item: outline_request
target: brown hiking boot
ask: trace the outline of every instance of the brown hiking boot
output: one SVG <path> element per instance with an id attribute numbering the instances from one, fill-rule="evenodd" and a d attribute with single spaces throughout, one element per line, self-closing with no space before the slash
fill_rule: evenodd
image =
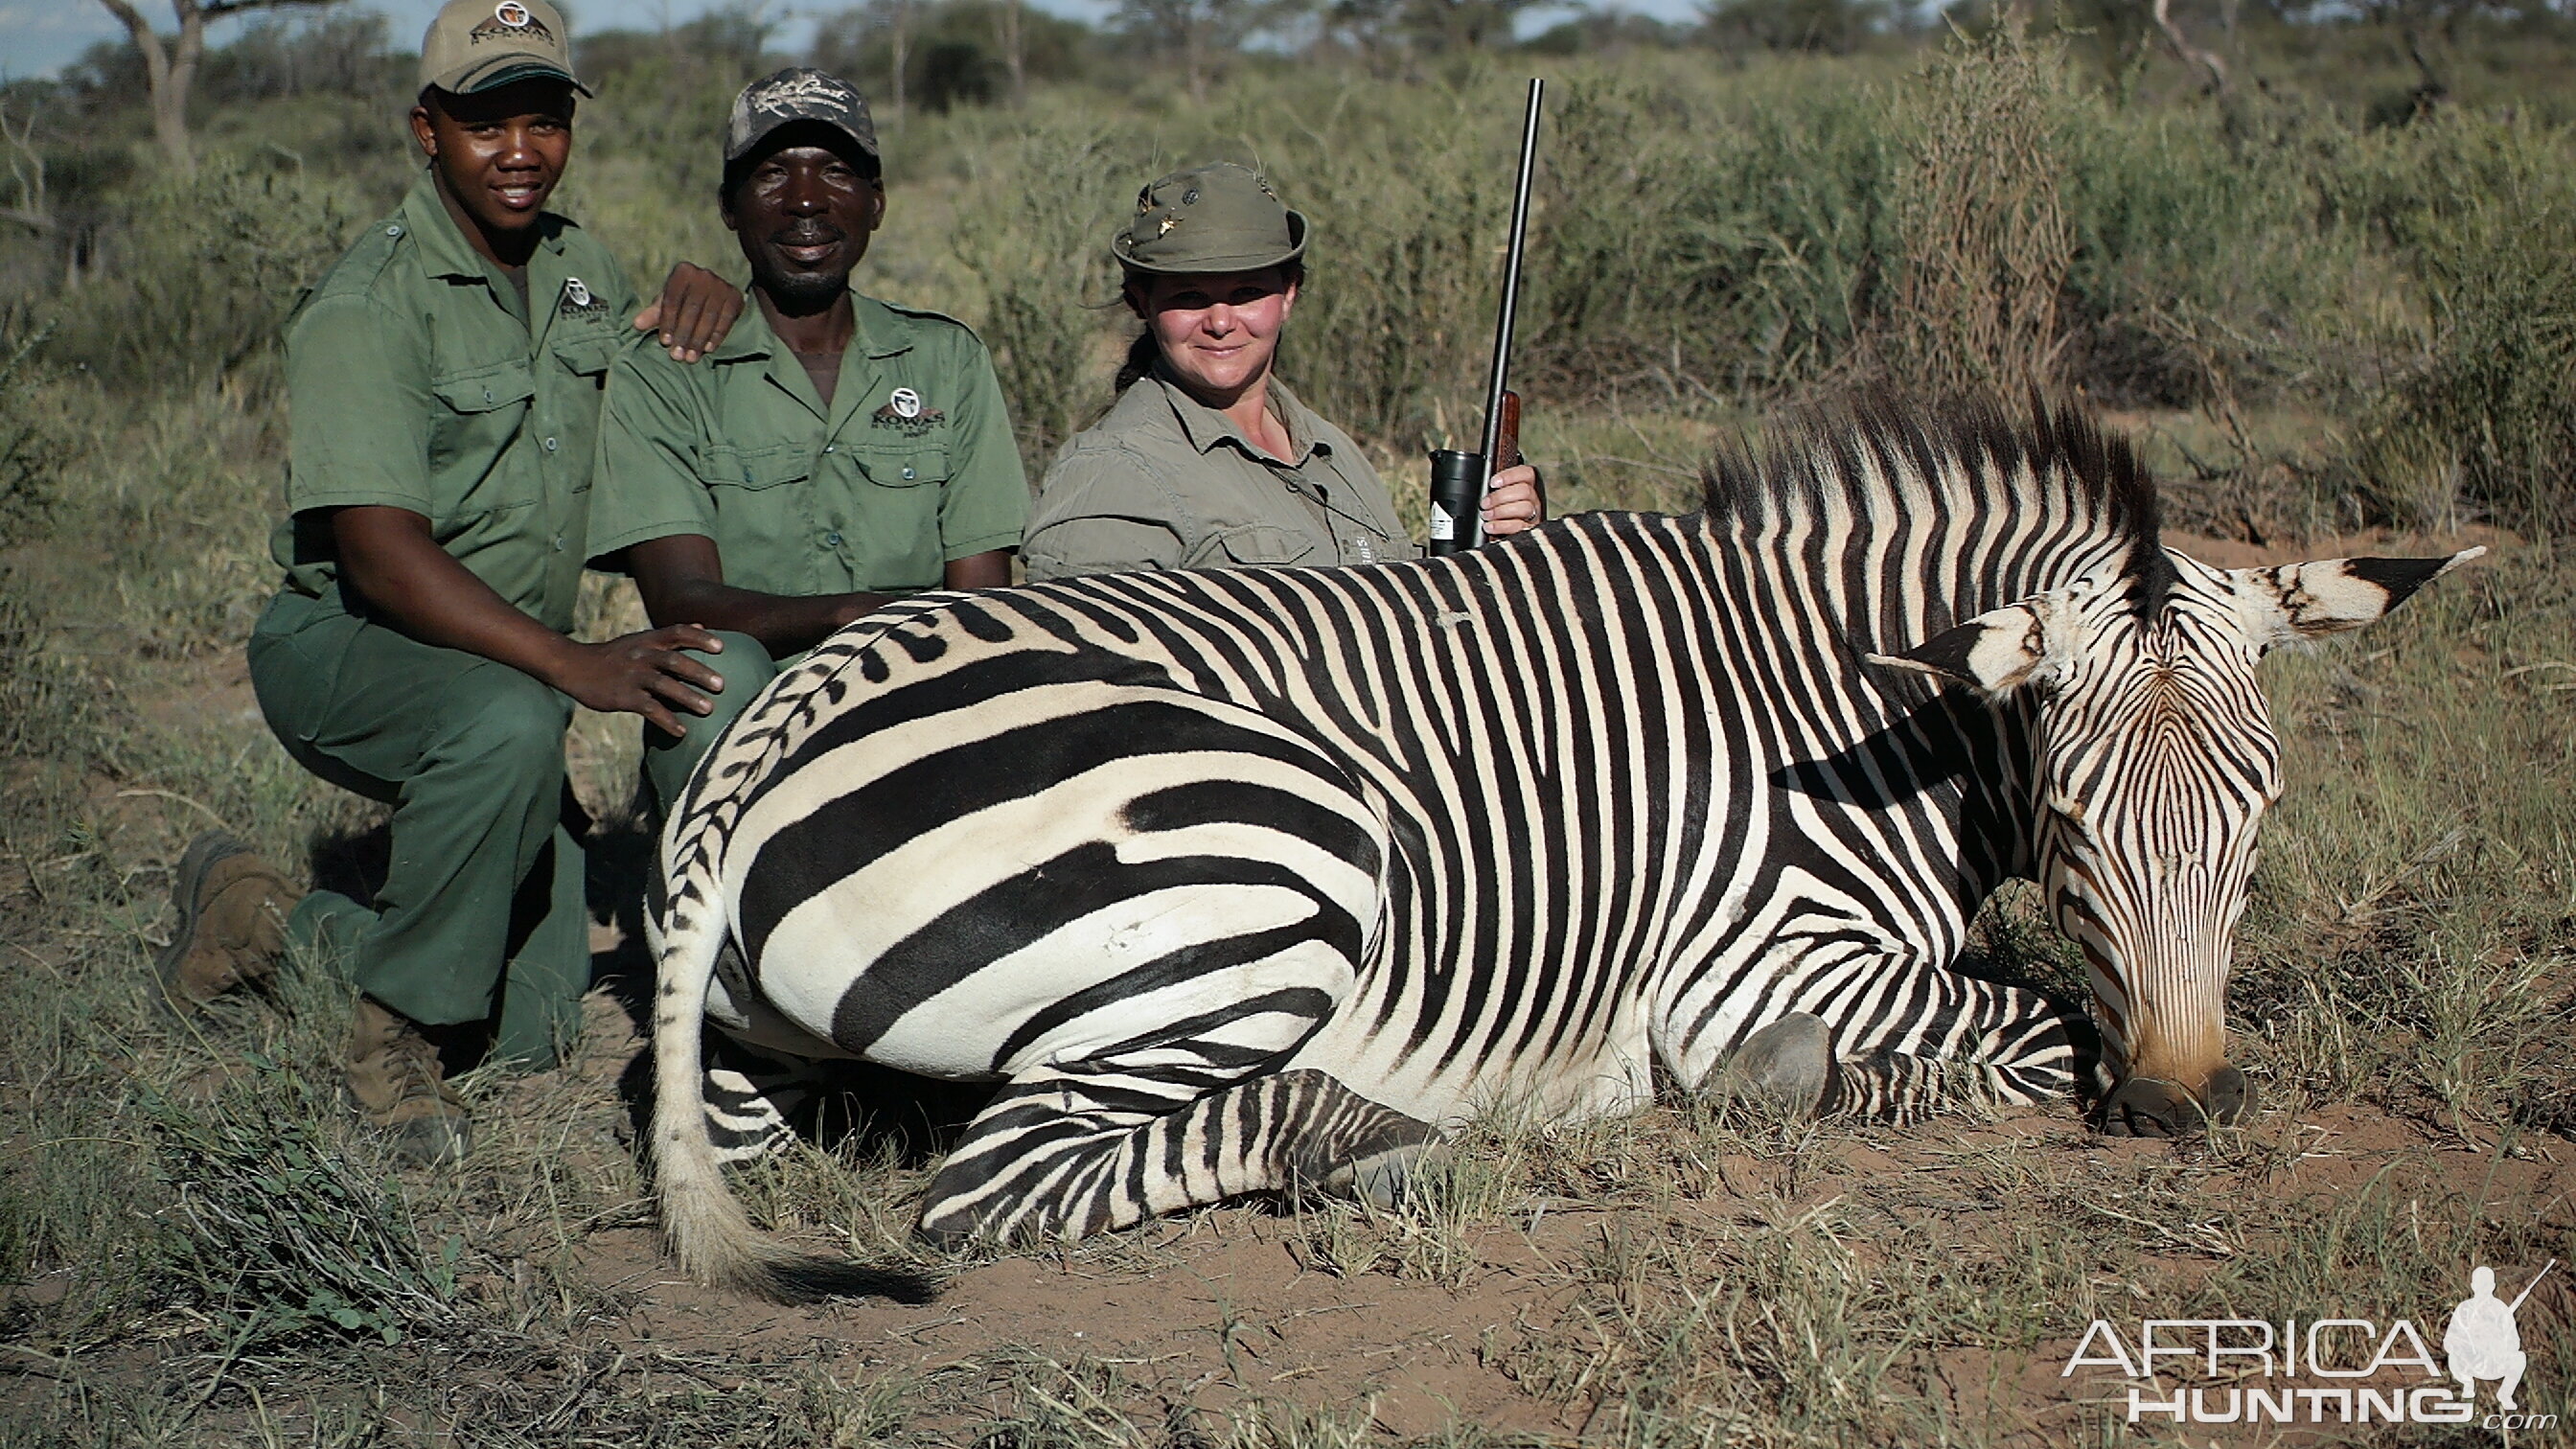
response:
<path id="1" fill-rule="evenodd" d="M 471 1119 L 461 1099 L 444 1079 L 437 1049 L 415 1023 L 368 997 L 360 996 L 346 1061 L 346 1089 L 369 1122 L 387 1135 L 397 1154 L 414 1163 L 432 1165 L 463 1160 L 471 1145 Z"/>
<path id="2" fill-rule="evenodd" d="M 171 940 L 156 959 L 156 976 L 161 1002 L 176 1014 L 187 1016 L 229 990 L 269 979 L 285 949 L 284 919 L 300 897 L 284 876 L 235 836 L 220 831 L 203 833 L 190 843 L 175 873 L 173 896 L 178 918 Z"/>

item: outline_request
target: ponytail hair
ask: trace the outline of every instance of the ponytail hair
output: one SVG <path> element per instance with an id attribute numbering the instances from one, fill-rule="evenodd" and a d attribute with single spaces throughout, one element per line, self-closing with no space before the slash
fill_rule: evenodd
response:
<path id="1" fill-rule="evenodd" d="M 1113 386 L 1113 394 L 1123 394 L 1129 387 L 1149 374 L 1157 364 L 1160 356 L 1159 348 L 1152 334 L 1149 330 L 1140 332 L 1134 339 L 1115 375 Z"/>

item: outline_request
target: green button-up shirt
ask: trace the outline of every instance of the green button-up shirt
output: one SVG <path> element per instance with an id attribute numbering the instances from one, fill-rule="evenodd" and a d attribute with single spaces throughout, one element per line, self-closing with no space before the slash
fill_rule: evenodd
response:
<path id="1" fill-rule="evenodd" d="M 271 541 L 290 588 L 343 606 L 330 530 L 319 510 L 355 505 L 390 505 L 424 515 L 441 547 L 516 607 L 556 630 L 569 631 L 578 594 L 603 384 L 639 306 L 621 268 L 608 252 L 567 219 L 546 213 L 526 274 L 525 302 L 506 274 L 471 248 L 424 175 L 392 216 L 370 227 L 312 291 L 287 325 L 287 379 L 291 410 L 288 519 Z"/>
<path id="2" fill-rule="evenodd" d="M 1044 475 L 1023 554 L 1030 580 L 1113 571 L 1276 564 L 1356 564 L 1417 557 L 1383 483 L 1349 435 L 1317 416 L 1274 378 L 1269 384 L 1268 403 L 1291 439 L 1291 458 L 1271 458 L 1220 412 L 1200 403 L 1158 372 L 1130 385 L 1102 421 L 1074 438 Z"/>
<path id="3" fill-rule="evenodd" d="M 690 533 L 715 541 L 728 585 L 795 598 L 847 592 L 909 592 L 940 586 L 945 562 L 1019 543 L 1028 502 L 1025 478 L 988 353 L 969 328 L 938 314 L 896 307 L 853 293 L 855 326 L 828 409 L 753 297 L 730 335 L 695 368 L 675 364 L 659 348 L 637 345 L 622 354 L 611 374 L 590 550 L 602 560 L 631 544 Z"/>

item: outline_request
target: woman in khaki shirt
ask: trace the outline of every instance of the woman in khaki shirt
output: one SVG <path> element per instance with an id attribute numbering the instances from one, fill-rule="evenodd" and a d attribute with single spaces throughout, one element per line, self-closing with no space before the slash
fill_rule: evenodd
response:
<path id="1" fill-rule="evenodd" d="M 1125 273 L 1124 299 L 1147 325 L 1121 371 L 1116 405 L 1061 453 L 1042 481 L 1022 552 L 1030 580 L 1139 569 L 1367 563 L 1417 557 L 1381 480 L 1350 436 L 1306 408 L 1271 372 L 1279 338 L 1298 298 L 1307 230 L 1304 216 L 1283 206 L 1260 175 L 1228 162 L 1166 175 L 1140 194 L 1138 214 L 1113 238 L 1112 251 Z M 1525 465 L 1498 473 L 1482 507 L 1484 530 L 1496 538 L 1534 527 L 1542 515 L 1536 471 Z"/>

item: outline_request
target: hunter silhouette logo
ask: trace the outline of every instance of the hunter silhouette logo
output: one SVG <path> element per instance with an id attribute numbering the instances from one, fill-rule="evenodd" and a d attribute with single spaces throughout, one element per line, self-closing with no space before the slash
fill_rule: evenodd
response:
<path id="1" fill-rule="evenodd" d="M 2495 1272 L 2483 1264 L 2473 1270 L 2471 1284 L 2472 1296 L 2455 1306 L 2442 1342 L 2450 1375 L 2460 1384 L 2462 1398 L 2475 1401 L 2477 1380 L 2498 1380 L 2495 1401 L 2498 1408 L 2509 1411 L 2517 1408 L 2515 1393 L 2528 1366 L 2528 1357 L 2522 1349 L 2515 1314 L 2532 1291 L 2555 1264 L 2554 1257 L 2523 1289 L 2509 1305 L 2495 1297 Z"/>

